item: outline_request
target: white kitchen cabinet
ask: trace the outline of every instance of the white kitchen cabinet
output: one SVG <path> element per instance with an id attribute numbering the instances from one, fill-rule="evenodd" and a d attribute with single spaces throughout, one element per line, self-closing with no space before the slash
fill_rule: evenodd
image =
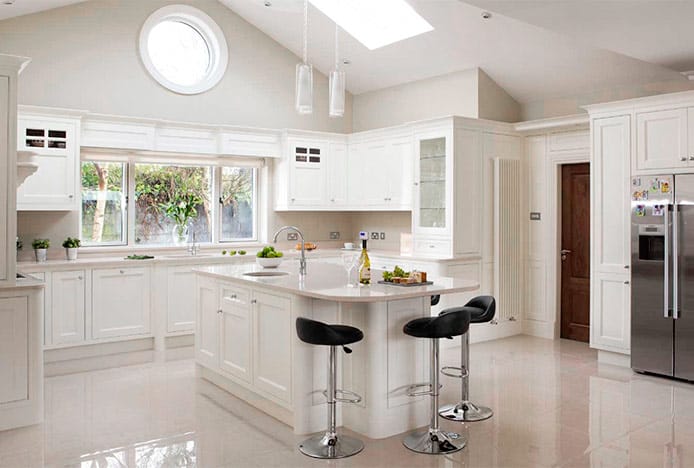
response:
<path id="1" fill-rule="evenodd" d="M 217 283 L 210 278 L 197 275 L 195 296 L 197 305 L 196 316 L 195 351 L 197 361 L 206 366 L 215 369 L 219 367 L 219 354 L 220 318 L 219 291 Z"/>
<path id="2" fill-rule="evenodd" d="M 661 170 L 684 168 L 688 166 L 690 159 L 694 162 L 694 154 L 688 151 L 688 112 L 686 108 L 682 108 L 636 113 L 636 158 L 637 170 L 648 170 L 652 169 Z"/>
<path id="3" fill-rule="evenodd" d="M 220 348 L 220 368 L 225 371 L 251 384 L 251 342 L 252 330 L 250 293 L 248 289 L 222 284 L 220 288 L 221 319 Z"/>
<path id="4" fill-rule="evenodd" d="M 0 290 L 0 431 L 38 423 L 43 420 L 43 361 L 41 341 L 41 314 L 42 310 L 41 299 L 42 287 Z"/>
<path id="5" fill-rule="evenodd" d="M 393 138 L 388 141 L 388 148 L 384 165 L 388 169 L 380 172 L 386 175 L 385 184 L 387 188 L 386 196 L 387 200 L 387 205 L 393 209 L 402 210 L 411 210 L 413 202 L 413 192 L 414 174 L 413 153 L 414 155 L 412 137 L 408 135 L 404 137 L 397 137 Z"/>
<path id="6" fill-rule="evenodd" d="M 56 271 L 51 274 L 50 292 L 51 296 L 50 317 L 50 337 L 52 345 L 79 344 L 85 340 L 86 293 L 86 277 L 84 269 L 74 271 Z"/>
<path id="7" fill-rule="evenodd" d="M 334 207 L 344 207 L 348 202 L 348 171 L 349 165 L 347 144 L 343 142 L 331 142 L 329 145 L 329 154 L 327 162 L 328 171 L 327 172 L 327 201 L 329 206 Z"/>
<path id="8" fill-rule="evenodd" d="M 56 118 L 26 115 L 22 114 L 18 120 L 18 149 L 25 151 L 36 152 L 39 166 L 36 172 L 24 182 L 17 192 L 17 209 L 29 211 L 67 211 L 79 209 L 79 154 L 80 150 L 79 135 L 79 119 Z"/>
<path id="9" fill-rule="evenodd" d="M 10 220 L 12 212 L 9 202 L 13 191 L 15 193 L 15 177 L 10 176 L 10 156 L 11 148 L 6 144 L 0 144 L 0 227 L 0 273 L 0 283 L 10 280 L 14 271 L 15 259 L 11 245 L 12 233 L 16 234 L 16 229 L 12 232 Z M 0 76 L 0 142 L 7 142 L 10 117 L 10 97 L 9 76 Z"/>
<path id="10" fill-rule="evenodd" d="M 29 320 L 28 299 L 24 297 L 13 297 L 9 298 L 0 298 L 0 376 L 4 376 L 0 381 L 0 405 L 28 399 L 28 369 L 27 364 L 29 356 L 29 337 L 27 331 L 29 327 Z"/>
<path id="11" fill-rule="evenodd" d="M 291 339 L 293 335 L 291 313 L 291 302 L 289 298 L 254 290 L 252 299 L 253 313 L 253 364 L 254 386 L 284 402 L 291 403 Z"/>
<path id="12" fill-rule="evenodd" d="M 593 276 L 593 295 L 591 299 L 590 340 L 591 347 L 621 353 L 630 353 L 630 336 L 631 320 L 630 305 L 631 295 L 629 275 L 596 272 Z"/>
<path id="13" fill-rule="evenodd" d="M 452 216 L 452 197 L 451 188 L 452 154 L 453 148 L 452 139 L 452 132 L 448 128 L 415 134 L 415 197 L 413 219 L 414 235 L 422 237 L 449 236 L 451 232 Z M 415 252 L 419 253 L 417 246 L 415 241 Z"/>
<path id="14" fill-rule="evenodd" d="M 167 267 L 166 278 L 166 311 L 167 333 L 192 332 L 195 328 L 195 274 L 190 266 Z"/>
<path id="15" fill-rule="evenodd" d="M 594 119 L 592 123 L 593 145 L 591 168 L 592 201 L 591 212 L 591 219 L 593 247 L 593 257 L 591 263 L 595 271 L 606 273 L 624 273 L 629 270 L 630 260 L 630 130 L 630 116 L 622 116 Z"/>
<path id="16" fill-rule="evenodd" d="M 289 155 L 289 206 L 295 208 L 311 208 L 320 207 L 325 204 L 327 171 L 327 153 L 328 144 L 324 141 L 302 140 L 290 138 L 287 143 Z"/>
<path id="17" fill-rule="evenodd" d="M 591 275 L 591 347 L 609 351 L 626 353 L 630 352 L 630 273 L 630 160 L 631 148 L 630 115 L 592 119 L 593 146 L 591 164 L 591 238 L 592 242 Z"/>
<path id="18" fill-rule="evenodd" d="M 92 270 L 92 337 L 96 339 L 144 335 L 150 333 L 150 277 L 148 268 L 125 268 L 98 269 Z"/>

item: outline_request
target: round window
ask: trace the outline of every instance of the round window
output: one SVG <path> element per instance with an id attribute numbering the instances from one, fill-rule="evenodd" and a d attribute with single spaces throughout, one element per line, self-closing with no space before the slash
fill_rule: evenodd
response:
<path id="1" fill-rule="evenodd" d="M 158 83 L 172 91 L 184 94 L 195 94 L 204 92 L 215 86 L 222 78 L 226 69 L 228 60 L 228 51 L 226 41 L 220 28 L 210 17 L 198 9 L 185 5 L 171 5 L 155 11 L 146 21 L 141 31 L 139 44 L 141 57 L 146 69 Z"/>

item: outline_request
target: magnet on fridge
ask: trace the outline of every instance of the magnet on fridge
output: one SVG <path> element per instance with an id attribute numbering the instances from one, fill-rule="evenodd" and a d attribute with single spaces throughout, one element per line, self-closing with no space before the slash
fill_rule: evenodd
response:
<path id="1" fill-rule="evenodd" d="M 645 205 L 636 205 L 634 209 L 634 214 L 638 217 L 644 217 L 646 213 Z"/>
<path id="2" fill-rule="evenodd" d="M 658 178 L 655 178 L 651 180 L 649 188 L 649 192 L 653 193 L 657 193 L 661 190 L 660 181 Z"/>
<path id="3" fill-rule="evenodd" d="M 652 215 L 655 216 L 664 216 L 665 205 L 654 205 L 652 208 Z"/>
<path id="4" fill-rule="evenodd" d="M 635 187 L 640 187 L 642 183 L 641 182 L 641 178 L 639 177 L 634 177 L 632 180 L 632 186 Z"/>
<path id="5" fill-rule="evenodd" d="M 648 192 L 645 190 L 641 191 L 635 191 L 632 196 L 632 200 L 637 201 L 648 200 Z"/>
<path id="6" fill-rule="evenodd" d="M 660 189 L 661 193 L 670 193 L 670 185 L 669 181 L 665 180 L 664 180 L 660 182 Z"/>

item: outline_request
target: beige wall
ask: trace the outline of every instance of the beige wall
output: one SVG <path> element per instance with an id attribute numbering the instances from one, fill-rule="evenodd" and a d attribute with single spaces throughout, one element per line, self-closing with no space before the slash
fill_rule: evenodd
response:
<path id="1" fill-rule="evenodd" d="M 521 106 L 502 88 L 487 75 L 483 70 L 479 69 L 478 82 L 478 99 L 479 103 L 478 118 L 506 122 L 517 122 L 521 120 Z"/>
<path id="2" fill-rule="evenodd" d="M 340 120 L 328 118 L 327 99 L 328 89 L 326 77 L 316 72 L 314 90 L 314 113 L 310 116 L 299 116 L 294 109 L 295 66 L 299 58 L 215 0 L 92 0 L 87 2 L 26 16 L 0 21 L 0 52 L 31 57 L 33 61 L 20 77 L 19 104 L 75 108 L 101 113 L 220 124 L 233 124 L 274 128 L 294 128 L 342 132 L 351 131 L 351 96 L 348 96 L 346 116 Z M 214 18 L 225 34 L 229 49 L 229 66 L 223 79 L 216 87 L 205 93 L 192 96 L 179 95 L 163 88 L 149 76 L 139 58 L 138 39 L 141 26 L 149 15 L 158 8 L 173 3 L 191 4 Z"/>
<path id="3" fill-rule="evenodd" d="M 477 91 L 478 75 L 477 69 L 471 69 L 361 94 L 353 97 L 353 131 L 360 131 L 401 124 L 406 122 L 453 115 L 477 118 L 478 112 L 478 95 Z"/>
<path id="4" fill-rule="evenodd" d="M 523 104 L 521 108 L 521 117 L 523 121 L 577 114 L 585 113 L 581 106 L 593 104 L 641 97 L 676 92 L 694 90 L 694 81 L 683 80 L 661 82 L 634 86 L 621 86 L 568 96 Z"/>

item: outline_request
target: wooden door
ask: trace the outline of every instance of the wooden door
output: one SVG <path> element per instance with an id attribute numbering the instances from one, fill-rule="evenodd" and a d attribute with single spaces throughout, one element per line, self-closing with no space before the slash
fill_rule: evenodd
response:
<path id="1" fill-rule="evenodd" d="M 588 342 L 590 334 L 590 166 L 586 164 L 572 164 L 562 166 L 562 242 L 561 261 L 562 265 L 561 296 L 561 337 L 581 341 Z"/>

